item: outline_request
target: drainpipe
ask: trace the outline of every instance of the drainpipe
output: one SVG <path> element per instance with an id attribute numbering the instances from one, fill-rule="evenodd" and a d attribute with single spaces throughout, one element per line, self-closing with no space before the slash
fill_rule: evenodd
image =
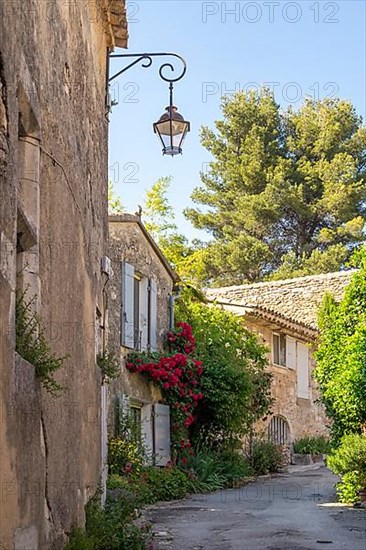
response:
<path id="1" fill-rule="evenodd" d="M 108 434 L 107 421 L 108 399 L 108 387 L 103 378 L 101 388 L 101 470 L 101 504 L 103 508 L 106 501 L 106 488 L 108 473 Z M 102 352 L 105 353 L 107 346 L 107 320 L 108 304 L 107 285 L 113 275 L 110 259 L 106 256 L 101 259 L 101 272 L 105 279 L 102 290 Z"/>

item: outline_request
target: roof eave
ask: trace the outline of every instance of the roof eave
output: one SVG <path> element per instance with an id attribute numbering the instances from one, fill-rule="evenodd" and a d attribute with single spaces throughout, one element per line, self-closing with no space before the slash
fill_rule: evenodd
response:
<path id="1" fill-rule="evenodd" d="M 261 319 L 269 324 L 273 324 L 290 331 L 311 341 L 315 341 L 318 334 L 318 329 L 304 323 L 300 323 L 292 319 L 274 312 L 254 306 L 250 306 L 233 302 L 228 302 L 217 300 L 209 300 L 209 303 L 221 306 L 225 309 L 231 311 L 236 314 L 252 318 L 253 319 Z"/>

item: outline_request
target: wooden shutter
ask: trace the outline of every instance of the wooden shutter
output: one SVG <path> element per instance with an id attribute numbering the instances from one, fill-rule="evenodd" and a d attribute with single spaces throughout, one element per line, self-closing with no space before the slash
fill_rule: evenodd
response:
<path id="1" fill-rule="evenodd" d="M 297 345 L 297 393 L 298 397 L 308 399 L 309 397 L 309 354 L 308 345 L 298 342 Z"/>
<path id="2" fill-rule="evenodd" d="M 146 453 L 146 465 L 152 464 L 153 451 L 154 447 L 153 436 L 153 406 L 150 404 L 143 404 L 141 411 L 141 416 L 142 438 L 143 442 Z"/>
<path id="3" fill-rule="evenodd" d="M 286 366 L 291 369 L 296 369 L 296 340 L 290 336 L 286 336 Z"/>
<path id="4" fill-rule="evenodd" d="M 134 267 L 126 262 L 121 262 L 121 345 L 130 348 L 134 349 L 134 336 L 135 332 L 134 321 Z"/>
<path id="5" fill-rule="evenodd" d="M 139 314 L 140 324 L 139 328 L 140 330 L 140 349 L 146 351 L 148 348 L 148 318 L 149 302 L 148 289 L 149 283 L 148 279 L 144 277 L 140 282 L 140 310 Z"/>
<path id="6" fill-rule="evenodd" d="M 150 278 L 149 306 L 149 343 L 151 351 L 157 351 L 157 340 L 158 342 L 157 335 L 157 288 L 156 281 Z"/>
<path id="7" fill-rule="evenodd" d="M 154 445 L 155 465 L 160 466 L 165 466 L 170 459 L 170 417 L 169 406 L 160 404 L 155 404 L 154 409 Z"/>

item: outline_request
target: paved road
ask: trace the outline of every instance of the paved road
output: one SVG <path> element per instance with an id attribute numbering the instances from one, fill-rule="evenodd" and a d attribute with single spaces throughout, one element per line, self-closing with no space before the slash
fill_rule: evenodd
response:
<path id="1" fill-rule="evenodd" d="M 323 466 L 315 469 L 299 468 L 291 473 L 257 481 L 239 489 L 227 490 L 206 495 L 195 495 L 184 500 L 172 503 L 163 503 L 148 510 L 147 518 L 154 524 L 154 550 L 161 550 L 313 550 L 318 549 L 341 550 L 366 550 L 366 510 L 337 505 L 333 485 L 337 479 Z"/>

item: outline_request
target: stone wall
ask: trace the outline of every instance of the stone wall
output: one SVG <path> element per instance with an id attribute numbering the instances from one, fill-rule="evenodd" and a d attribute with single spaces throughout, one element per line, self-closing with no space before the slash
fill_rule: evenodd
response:
<path id="1" fill-rule="evenodd" d="M 108 126 L 105 109 L 106 49 L 112 41 L 105 16 L 108 2 L 56 0 L 7 0 L 0 2 L 0 311 L 1 324 L 0 345 L 0 388 L 1 410 L 0 437 L 0 547 L 7 549 L 62 549 L 72 526 L 84 522 L 84 504 L 99 484 L 101 467 L 100 392 L 101 376 L 95 364 L 96 309 L 103 312 L 103 290 L 105 279 L 100 270 L 100 259 L 106 252 L 107 230 L 107 148 Z M 58 355 L 68 355 L 65 366 L 57 375 L 57 380 L 66 387 L 61 396 L 55 399 L 42 388 L 33 368 L 15 353 L 15 299 L 21 199 L 24 191 L 26 208 L 33 209 L 34 217 L 30 216 L 28 245 L 36 260 L 26 275 L 38 287 L 37 307 L 53 350 Z M 37 148 L 37 166 L 27 164 L 32 155 L 30 147 Z M 23 158 L 21 151 L 27 136 L 32 142 Z"/>
<path id="2" fill-rule="evenodd" d="M 163 336 L 169 327 L 169 297 L 172 293 L 174 281 L 136 221 L 129 222 L 109 222 L 110 232 L 109 255 L 112 261 L 114 275 L 109 285 L 109 313 L 108 324 L 109 332 L 108 341 L 110 346 L 120 354 L 122 367 L 120 377 L 110 386 L 110 397 L 109 418 L 110 432 L 113 433 L 112 406 L 113 396 L 120 392 L 142 400 L 151 402 L 158 401 L 161 397 L 159 392 L 153 384 L 149 384 L 143 376 L 138 374 L 130 374 L 124 366 L 124 358 L 130 350 L 121 346 L 120 342 L 121 312 L 121 262 L 126 261 L 132 265 L 145 276 L 154 278 L 157 284 L 157 295 L 158 345 L 162 344 Z"/>
<path id="3" fill-rule="evenodd" d="M 314 348 L 310 347 L 309 352 L 309 378 L 310 382 L 309 395 L 309 399 L 302 399 L 297 396 L 297 375 L 295 370 L 285 367 L 274 365 L 271 360 L 271 353 L 268 354 L 269 364 L 269 370 L 273 374 L 272 389 L 272 394 L 275 400 L 274 404 L 271 408 L 273 415 L 281 416 L 287 420 L 290 430 L 290 442 L 308 435 L 312 436 L 325 435 L 329 434 L 327 427 L 327 419 L 323 407 L 317 401 L 319 395 L 317 390 L 315 381 L 312 376 L 315 365 L 313 354 Z M 263 343 L 265 343 L 271 349 L 272 343 L 272 329 L 265 325 L 246 320 L 246 323 L 249 329 L 259 334 Z M 272 417 L 268 416 L 266 420 L 258 423 L 258 431 L 266 431 L 269 423 Z M 288 334 L 304 344 L 310 344 L 302 340 L 298 335 L 289 332 Z"/>

